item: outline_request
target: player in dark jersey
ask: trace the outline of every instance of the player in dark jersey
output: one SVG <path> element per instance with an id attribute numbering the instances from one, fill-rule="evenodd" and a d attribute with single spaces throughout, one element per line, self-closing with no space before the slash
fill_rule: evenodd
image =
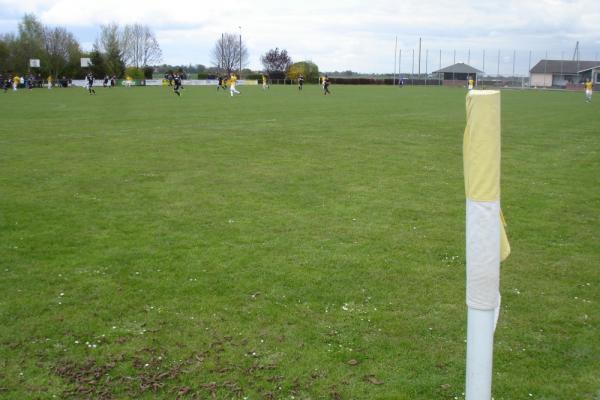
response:
<path id="1" fill-rule="evenodd" d="M 304 78 L 304 77 L 301 73 L 298 78 L 298 90 L 302 91 L 303 90 Z"/>
<path id="2" fill-rule="evenodd" d="M 87 88 L 90 95 L 96 95 L 96 93 L 94 89 L 93 88 L 94 78 L 92 72 L 88 73 L 86 77 L 87 81 Z"/>
<path id="3" fill-rule="evenodd" d="M 179 96 L 181 96 L 180 89 L 182 89 L 181 79 L 180 75 L 176 74 L 173 76 L 174 88 L 174 93 L 178 95 Z"/>
<path id="4" fill-rule="evenodd" d="M 324 95 L 331 94 L 331 93 L 328 88 L 329 88 L 330 82 L 330 80 L 327 75 L 324 77 L 323 84 Z"/>
<path id="5" fill-rule="evenodd" d="M 227 88 L 225 79 L 221 76 L 219 76 L 218 79 L 218 83 L 217 92 L 220 88 L 221 89 L 225 92 Z"/>

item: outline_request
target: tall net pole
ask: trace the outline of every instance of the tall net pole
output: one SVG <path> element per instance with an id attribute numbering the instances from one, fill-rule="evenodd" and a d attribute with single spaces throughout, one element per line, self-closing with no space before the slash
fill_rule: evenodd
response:
<path id="1" fill-rule="evenodd" d="M 442 58 L 442 51 L 440 48 L 439 53 L 439 70 L 443 69 L 442 68 L 441 60 Z M 441 78 L 442 74 L 440 71 L 438 74 L 438 84 L 441 85 Z"/>
<path id="2" fill-rule="evenodd" d="M 482 55 L 482 69 L 484 76 L 485 74 L 485 50 L 484 48 Z"/>
<path id="3" fill-rule="evenodd" d="M 414 84 L 414 80 L 415 64 L 415 51 L 413 47 L 412 52 L 412 62 L 411 79 L 411 84 Z"/>
<path id="4" fill-rule="evenodd" d="M 419 38 L 419 43 L 418 60 L 418 73 L 420 79 L 421 69 L 421 53 L 422 45 L 421 38 Z"/>
<path id="5" fill-rule="evenodd" d="M 529 85 L 531 88 L 531 66 L 532 56 L 532 52 L 530 49 L 529 54 L 528 67 L 529 81 Z"/>
<path id="6" fill-rule="evenodd" d="M 397 55 L 398 38 L 396 35 L 395 41 L 394 60 L 394 65 L 393 82 L 393 86 L 395 86 L 396 78 L 396 71 L 397 65 L 396 67 Z"/>
<path id="7" fill-rule="evenodd" d="M 501 51 L 499 50 L 498 49 L 497 66 L 497 77 L 501 76 L 500 75 L 500 65 Z"/>
<path id="8" fill-rule="evenodd" d="M 425 68 L 425 85 L 427 85 L 428 73 L 428 49 L 426 49 L 426 53 Z"/>

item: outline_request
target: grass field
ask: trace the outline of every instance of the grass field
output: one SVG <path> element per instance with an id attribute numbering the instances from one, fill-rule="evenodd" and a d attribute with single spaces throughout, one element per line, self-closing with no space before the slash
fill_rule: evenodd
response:
<path id="1" fill-rule="evenodd" d="M 302 92 L 281 85 L 264 94 L 258 87 L 240 87 L 244 95 L 233 98 L 206 87 L 187 87 L 180 99 L 163 88 L 97 89 L 98 96 L 89 96 L 83 89 L 39 90 L 0 94 L 0 399 L 90 398 L 95 399 L 156 399 L 463 399 L 466 330 L 462 138 L 465 122 L 463 89 L 332 86 L 333 96 L 322 96 L 314 85 Z M 502 201 L 513 252 L 501 269 L 503 304 L 495 341 L 493 397 L 497 399 L 600 399 L 600 97 L 586 105 L 583 93 L 506 91 L 502 93 L 503 121 Z"/>

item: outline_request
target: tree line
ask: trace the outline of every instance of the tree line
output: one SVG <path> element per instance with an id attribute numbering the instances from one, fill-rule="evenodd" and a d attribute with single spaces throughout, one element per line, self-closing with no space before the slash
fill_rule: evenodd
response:
<path id="1" fill-rule="evenodd" d="M 122 27 L 116 24 L 102 25 L 91 52 L 85 52 L 73 34 L 63 27 L 51 27 L 43 25 L 33 14 L 25 14 L 20 22 L 16 33 L 7 33 L 0 35 L 0 73 L 38 74 L 44 77 L 51 76 L 83 77 L 87 71 L 81 67 L 81 58 L 90 58 L 92 62 L 91 71 L 97 76 L 111 75 L 120 78 L 126 74 L 143 76 L 143 69 L 161 61 L 162 53 L 158 42 L 152 30 L 147 26 L 139 24 L 126 25 Z M 40 59 L 40 67 L 34 69 L 30 67 L 29 59 Z M 132 70 L 126 71 L 126 65 Z"/>
<path id="2" fill-rule="evenodd" d="M 100 26 L 100 31 L 90 52 L 83 51 L 75 36 L 65 28 L 44 26 L 33 14 L 25 14 L 20 22 L 16 33 L 0 34 L 0 73 L 35 74 L 44 78 L 48 76 L 59 77 L 63 76 L 81 78 L 90 70 L 96 77 L 113 76 L 119 78 L 129 76 L 135 79 L 151 78 L 154 72 L 187 71 L 183 66 L 175 68 L 164 64 L 158 65 L 162 60 L 162 51 L 154 33 L 147 25 L 133 24 L 123 26 L 113 23 Z M 253 75 L 252 71 L 247 69 L 249 52 L 240 34 L 224 33 L 216 42 L 210 54 L 212 67 L 208 68 L 200 64 L 193 68 L 198 75 L 228 75 L 234 72 L 242 72 L 246 75 Z M 275 48 L 268 51 L 260 57 L 264 69 L 258 73 L 268 75 L 270 79 L 297 79 L 302 73 L 307 81 L 318 81 L 318 66 L 309 61 L 293 62 L 286 49 Z M 81 67 L 80 58 L 90 58 L 91 62 L 89 69 Z M 29 59 L 40 59 L 40 68 L 30 68 Z"/>

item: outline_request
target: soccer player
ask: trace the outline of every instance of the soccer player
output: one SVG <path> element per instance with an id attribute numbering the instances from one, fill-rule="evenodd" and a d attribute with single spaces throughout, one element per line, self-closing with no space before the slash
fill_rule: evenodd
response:
<path id="1" fill-rule="evenodd" d="M 298 90 L 302 91 L 303 90 L 304 78 L 304 77 L 301 73 L 298 78 Z"/>
<path id="2" fill-rule="evenodd" d="M 224 81 L 222 76 L 218 76 L 218 81 L 217 92 L 221 89 L 225 90 L 225 86 L 223 81 Z"/>
<path id="3" fill-rule="evenodd" d="M 269 89 L 268 81 L 268 77 L 267 76 L 263 74 L 262 77 L 262 89 L 264 90 Z"/>
<path id="4" fill-rule="evenodd" d="M 230 94 L 232 98 L 234 95 L 235 94 L 242 94 L 238 91 L 235 89 L 237 78 L 235 74 L 231 74 L 229 81 L 230 90 Z"/>
<path id="5" fill-rule="evenodd" d="M 174 86 L 174 93 L 175 93 L 179 96 L 181 96 L 180 89 L 182 88 L 181 79 L 181 78 L 178 73 L 173 76 Z"/>
<path id="6" fill-rule="evenodd" d="M 473 90 L 474 86 L 474 81 L 472 77 L 470 75 L 468 78 L 468 90 Z"/>
<path id="7" fill-rule="evenodd" d="M 13 91 L 17 91 L 17 88 L 20 83 L 20 77 L 17 75 L 15 75 L 12 81 L 12 83 Z"/>
<path id="8" fill-rule="evenodd" d="M 53 76 L 49 75 L 47 81 L 47 87 L 49 90 L 52 89 L 52 77 Z"/>
<path id="9" fill-rule="evenodd" d="M 584 86 L 585 92 L 586 102 L 591 102 L 592 100 L 593 87 L 593 83 L 591 82 L 590 78 L 587 78 L 585 84 L 584 82 Z"/>
<path id="10" fill-rule="evenodd" d="M 89 72 L 86 77 L 87 81 L 87 88 L 90 95 L 96 95 L 96 93 L 94 89 L 93 88 L 94 78 L 92 73 L 90 72 Z"/>
<path id="11" fill-rule="evenodd" d="M 331 94 L 331 93 L 329 90 L 330 80 L 326 74 L 323 80 L 323 85 L 324 95 Z"/>

